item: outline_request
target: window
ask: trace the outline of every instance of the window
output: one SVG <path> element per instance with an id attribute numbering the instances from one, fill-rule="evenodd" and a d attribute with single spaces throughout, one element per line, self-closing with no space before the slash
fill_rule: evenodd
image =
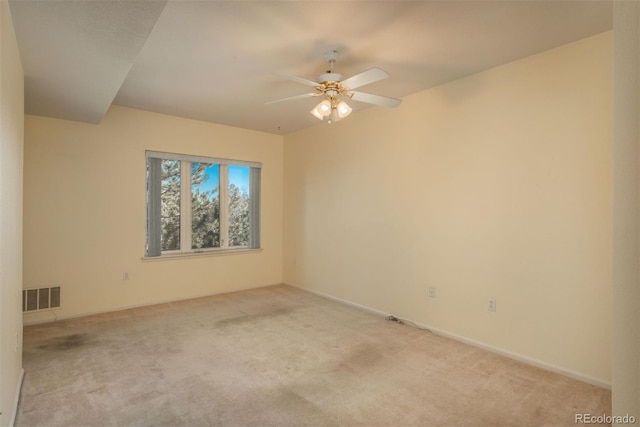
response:
<path id="1" fill-rule="evenodd" d="M 261 164 L 257 163 L 147 151 L 146 156 L 147 198 L 147 228 L 146 257 L 153 257 L 170 254 L 247 249 L 260 248 L 259 223 L 260 201 L 260 180 Z"/>

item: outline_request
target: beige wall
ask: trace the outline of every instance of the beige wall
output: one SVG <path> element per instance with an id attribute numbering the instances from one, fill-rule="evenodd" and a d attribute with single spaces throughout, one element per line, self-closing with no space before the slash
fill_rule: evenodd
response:
<path id="1" fill-rule="evenodd" d="M 640 125 L 639 121 L 640 113 L 640 2 L 616 1 L 614 8 L 614 152 L 613 263 L 612 406 L 615 415 L 632 415 L 640 420 L 640 231 Z"/>
<path id="2" fill-rule="evenodd" d="M 59 318 L 250 288 L 282 282 L 282 176 L 283 142 L 280 136 L 113 106 L 100 124 L 95 125 L 27 115 L 25 123 L 24 288 L 62 284 L 62 309 L 55 311 Z M 145 150 L 163 151 L 262 162 L 262 252 L 143 262 L 146 217 L 145 198 Z M 25 323 L 53 320 L 52 312 L 26 314 Z M 130 280 L 123 281 L 123 272 L 129 272 Z"/>
<path id="3" fill-rule="evenodd" d="M 356 113 L 343 122 L 321 125 L 284 137 L 279 136 L 113 106 L 99 126 L 27 115 L 25 124 L 24 287 L 63 285 L 63 308 L 55 313 L 60 318 L 267 285 L 283 281 L 413 320 L 441 331 L 537 362 L 599 384 L 611 382 L 612 168 L 612 33 L 605 33 L 410 96 L 395 111 L 374 108 Z M 145 222 L 144 183 L 144 151 L 148 149 L 263 162 L 262 253 L 142 262 Z M 25 315 L 27 323 L 54 320 L 51 312 Z M 486 311 L 487 297 L 497 298 L 497 312 Z M 438 297 L 429 299 L 427 290 L 435 286 Z M 124 271 L 131 275 L 128 281 L 121 280 Z"/>
<path id="4" fill-rule="evenodd" d="M 10 424 L 15 415 L 17 392 L 19 388 L 22 375 L 22 317 L 20 308 L 22 283 L 22 220 L 23 138 L 24 108 L 23 73 L 11 16 L 7 1 L 2 0 L 0 4 L 0 413 L 0 425 L 5 426 Z"/>
<path id="5" fill-rule="evenodd" d="M 406 98 L 396 110 L 374 108 L 359 112 L 339 123 L 320 125 L 285 137 L 284 280 L 289 283 L 412 320 L 431 327 L 604 385 L 610 383 L 612 232 L 612 33 L 606 33 L 505 65 Z M 485 305 L 489 296 L 497 299 L 497 312 L 488 312 Z M 428 298 L 428 287 L 436 287 L 437 298 Z"/>

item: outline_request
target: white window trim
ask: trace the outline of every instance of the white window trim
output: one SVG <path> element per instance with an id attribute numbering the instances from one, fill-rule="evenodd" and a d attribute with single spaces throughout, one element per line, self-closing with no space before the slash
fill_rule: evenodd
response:
<path id="1" fill-rule="evenodd" d="M 245 161 L 211 157 L 182 154 L 151 151 L 145 151 L 145 158 L 157 158 L 165 160 L 176 160 L 193 162 L 212 163 L 224 165 L 247 166 L 249 167 L 262 168 L 262 163 L 258 162 Z"/>
<path id="2" fill-rule="evenodd" d="M 180 249 L 163 251 L 157 256 L 143 256 L 142 260 L 152 260 L 196 257 L 251 252 L 260 252 L 262 248 L 252 248 L 248 245 L 228 247 L 228 240 L 228 203 L 223 201 L 228 201 L 228 166 L 244 166 L 252 168 L 262 168 L 262 163 L 208 157 L 150 151 L 145 151 L 145 162 L 150 158 L 157 158 L 165 160 L 180 160 L 180 189 L 181 193 L 180 202 Z M 191 249 L 192 232 L 191 197 L 183 197 L 191 194 L 191 166 L 193 162 L 198 162 L 219 165 L 220 227 L 220 247 Z M 147 242 L 145 237 L 145 255 Z M 251 192 L 257 189 L 250 189 Z"/>
<path id="3" fill-rule="evenodd" d="M 228 233 L 229 229 L 228 218 L 228 165 L 220 164 L 219 174 L 220 173 L 219 181 L 220 213 L 220 249 L 228 249 Z"/>
<path id="4" fill-rule="evenodd" d="M 253 249 L 249 248 L 246 246 L 239 246 L 226 249 L 216 248 L 211 248 L 200 250 L 195 250 L 190 252 L 172 251 L 165 251 L 159 256 L 143 256 L 141 261 L 157 261 L 192 258 L 198 258 L 214 256 L 219 256 L 239 254 L 243 254 L 258 253 L 262 252 L 263 248 Z"/>
<path id="5" fill-rule="evenodd" d="M 191 161 L 180 160 L 180 244 L 180 248 L 177 252 L 188 252 L 187 249 L 191 247 L 192 231 L 192 210 L 191 197 L 187 197 L 191 194 Z"/>

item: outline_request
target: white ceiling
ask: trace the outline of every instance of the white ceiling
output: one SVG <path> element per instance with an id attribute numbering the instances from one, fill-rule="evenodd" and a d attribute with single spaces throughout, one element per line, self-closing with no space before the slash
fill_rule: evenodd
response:
<path id="1" fill-rule="evenodd" d="M 334 48 L 342 53 L 335 70 L 347 77 L 375 66 L 386 70 L 392 77 L 357 90 L 398 98 L 486 69 L 608 30 L 612 28 L 612 2 L 579 0 L 441 1 L 158 1 L 9 0 L 25 74 L 25 105 L 26 113 L 96 123 L 100 121 L 111 103 L 135 108 L 268 132 L 283 134 L 321 123 L 308 113 L 318 99 L 308 99 L 265 105 L 267 101 L 308 92 L 310 88 L 275 75 L 281 71 L 313 80 L 327 69 L 323 53 Z M 370 106 L 353 101 L 354 113 Z"/>

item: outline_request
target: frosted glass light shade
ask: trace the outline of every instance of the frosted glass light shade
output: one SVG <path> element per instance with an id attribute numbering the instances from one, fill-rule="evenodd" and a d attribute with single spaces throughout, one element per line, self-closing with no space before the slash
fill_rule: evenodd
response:
<path id="1" fill-rule="evenodd" d="M 309 112 L 320 120 L 323 120 L 325 116 L 326 117 L 330 115 L 331 113 L 332 108 L 330 100 L 326 99 L 315 106 L 314 108 Z"/>
<path id="2" fill-rule="evenodd" d="M 337 113 L 338 115 L 341 119 L 347 117 L 352 111 L 352 109 L 346 102 L 342 101 L 340 102 L 339 102 L 336 108 L 337 109 Z"/>
<path id="3" fill-rule="evenodd" d="M 326 99 L 317 105 L 317 107 L 322 115 L 326 117 L 327 116 L 331 113 L 332 106 L 330 100 Z"/>
<path id="4" fill-rule="evenodd" d="M 320 112 L 318 108 L 318 106 L 316 106 L 309 112 L 313 115 L 320 120 L 323 120 L 324 118 L 324 117 Z"/>

